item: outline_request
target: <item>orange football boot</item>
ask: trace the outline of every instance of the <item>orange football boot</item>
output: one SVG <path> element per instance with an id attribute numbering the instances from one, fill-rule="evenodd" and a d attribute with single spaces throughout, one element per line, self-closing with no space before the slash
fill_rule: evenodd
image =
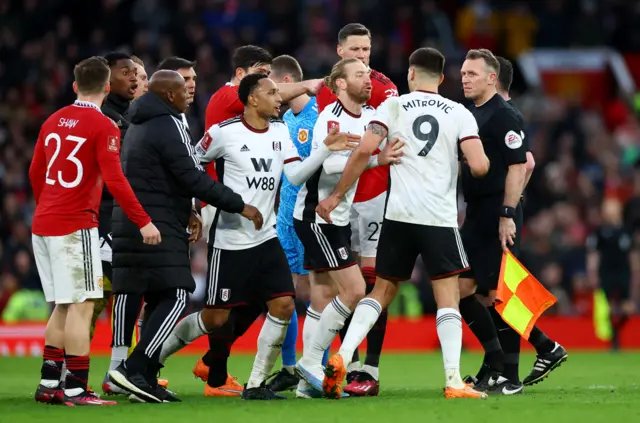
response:
<path id="1" fill-rule="evenodd" d="M 166 389 L 168 386 L 168 380 L 164 379 L 158 379 L 158 385 Z"/>
<path id="2" fill-rule="evenodd" d="M 325 397 L 335 399 L 340 399 L 342 395 L 343 389 L 342 385 L 346 377 L 347 373 L 342 356 L 339 354 L 334 354 L 328 361 L 325 370 L 325 376 L 323 382 L 323 390 Z"/>
<path id="3" fill-rule="evenodd" d="M 221 386 L 217 387 L 212 387 L 207 384 L 205 385 L 204 396 L 209 397 L 217 397 L 215 396 L 230 397 L 241 396 L 244 389 L 242 385 L 238 383 L 236 379 L 230 375 L 228 375 L 225 384 Z"/>
<path id="4" fill-rule="evenodd" d="M 468 398 L 485 399 L 489 396 L 486 393 L 477 391 L 468 385 L 466 385 L 462 388 L 458 388 L 448 387 L 445 388 L 444 393 L 445 398 L 449 399 L 456 398 Z"/>
<path id="5" fill-rule="evenodd" d="M 202 381 L 207 382 L 208 378 L 209 370 L 209 366 L 208 366 L 204 363 L 202 359 L 199 359 L 194 367 L 192 371 L 195 377 L 202 380 Z"/>

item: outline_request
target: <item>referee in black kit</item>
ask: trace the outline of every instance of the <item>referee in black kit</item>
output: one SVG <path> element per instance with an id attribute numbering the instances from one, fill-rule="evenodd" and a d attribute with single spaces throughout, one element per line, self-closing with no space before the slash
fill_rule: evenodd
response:
<path id="1" fill-rule="evenodd" d="M 108 371 L 111 382 L 145 402 L 179 401 L 173 394 L 157 385 L 157 376 L 161 346 L 172 331 L 186 306 L 189 293 L 195 290 L 189 255 L 189 241 L 196 241 L 194 234 L 190 237 L 186 230 L 188 226 L 201 232 L 197 226 L 201 223 L 192 210 L 192 196 L 230 213 L 237 213 L 254 222 L 257 229 L 262 228 L 262 216 L 256 208 L 244 203 L 241 196 L 222 184 L 214 181 L 203 170 L 192 146 L 190 134 L 181 117 L 187 108 L 187 91 L 184 78 L 176 71 L 160 70 L 151 77 L 148 92 L 133 103 L 129 111 L 131 125 L 124 140 L 121 160 L 124 173 L 141 204 L 158 225 L 163 241 L 154 248 L 143 244 L 139 234 L 135 233 L 133 224 L 116 204 L 113 213 L 113 286 L 115 294 L 125 296 L 124 304 L 132 304 L 135 312 L 144 299 L 147 304 L 145 308 L 145 324 L 138 344 L 128 359 L 116 369 Z M 137 313 L 124 313 L 132 319 L 137 319 Z"/>
<path id="2" fill-rule="evenodd" d="M 466 217 L 461 232 L 471 269 L 460 275 L 460 313 L 485 349 L 485 362 L 474 383 L 476 388 L 494 394 L 511 395 L 521 393 L 524 388 L 519 378 L 518 369 L 520 345 L 520 335 L 501 319 L 493 304 L 496 293 L 503 251 L 509 247 L 517 256 L 522 226 L 522 209 L 520 201 L 526 178 L 527 149 L 524 142 L 522 125 L 513 108 L 497 93 L 496 85 L 500 67 L 498 60 L 488 49 L 469 50 L 461 70 L 463 88 L 465 97 L 473 101 L 471 108 L 479 127 L 479 134 L 492 167 L 483 179 L 473 178 L 468 166 L 462 165 L 462 187 L 467 206 Z M 474 294 L 486 297 L 485 304 L 481 303 Z"/>

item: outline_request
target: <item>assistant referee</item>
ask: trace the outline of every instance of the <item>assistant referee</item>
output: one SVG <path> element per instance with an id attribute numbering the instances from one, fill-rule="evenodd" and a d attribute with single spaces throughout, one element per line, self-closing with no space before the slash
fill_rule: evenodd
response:
<path id="1" fill-rule="evenodd" d="M 466 216 L 461 232 L 471 269 L 460 275 L 460 311 L 463 317 L 485 349 L 487 368 L 476 387 L 497 394 L 516 394 L 522 392 L 523 386 L 519 380 L 518 363 L 520 335 L 501 319 L 492 305 L 495 298 L 503 250 L 509 248 L 517 250 L 522 226 L 522 214 L 520 200 L 526 177 L 526 147 L 523 141 L 521 125 L 513 110 L 495 90 L 500 66 L 496 58 L 488 49 L 469 50 L 461 70 L 464 95 L 474 103 L 470 108 L 479 126 L 479 134 L 492 167 L 485 177 L 480 179 L 472 177 L 470 169 L 467 165 L 462 165 L 462 188 L 467 207 Z M 486 297 L 489 311 L 476 297 L 476 293 Z M 510 353 L 518 344 L 515 357 Z"/>

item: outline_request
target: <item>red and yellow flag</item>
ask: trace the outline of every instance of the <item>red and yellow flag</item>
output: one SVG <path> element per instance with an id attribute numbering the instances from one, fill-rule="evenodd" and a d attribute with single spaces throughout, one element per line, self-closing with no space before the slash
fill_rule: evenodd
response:
<path id="1" fill-rule="evenodd" d="M 504 320 L 508 324 L 524 338 L 528 340 L 531 331 L 537 319 L 550 307 L 558 301 L 513 255 L 510 251 L 503 255 L 500 272 L 495 307 Z"/>

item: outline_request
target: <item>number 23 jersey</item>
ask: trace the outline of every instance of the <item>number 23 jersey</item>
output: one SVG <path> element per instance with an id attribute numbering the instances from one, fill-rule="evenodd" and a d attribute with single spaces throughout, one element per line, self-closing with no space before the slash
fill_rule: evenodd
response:
<path id="1" fill-rule="evenodd" d="M 254 223 L 238 214 L 227 213 L 218 209 L 209 239 L 213 241 L 216 248 L 228 250 L 240 250 L 252 248 L 278 236 L 275 229 L 276 217 L 274 210 L 276 194 L 285 164 L 300 159 L 299 155 L 292 141 L 286 124 L 282 121 L 274 119 L 266 129 L 258 130 L 247 124 L 241 115 L 211 127 L 195 148 L 202 164 L 207 164 L 214 161 L 219 181 L 240 195 L 244 202 L 259 209 L 263 217 L 263 228 L 259 231 L 255 231 Z"/>
<path id="2" fill-rule="evenodd" d="M 398 138 L 405 143 L 400 163 L 390 166 L 390 185 L 385 218 L 391 220 L 422 225 L 446 227 L 458 227 L 457 198 L 458 158 L 458 144 L 467 140 L 478 137 L 478 128 L 475 118 L 463 105 L 445 98 L 436 93 L 421 91 L 416 91 L 397 97 L 392 97 L 384 101 L 378 108 L 372 123 L 378 123 L 387 128 L 389 141 Z"/>

